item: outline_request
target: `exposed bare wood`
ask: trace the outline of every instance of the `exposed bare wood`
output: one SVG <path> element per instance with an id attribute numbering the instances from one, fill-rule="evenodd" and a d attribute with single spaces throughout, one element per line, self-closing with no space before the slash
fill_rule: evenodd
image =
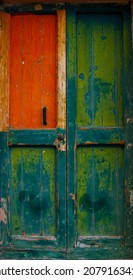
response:
<path id="1" fill-rule="evenodd" d="M 60 10 L 57 12 L 58 16 L 58 118 L 57 123 L 58 127 L 63 128 L 63 130 L 66 126 L 66 14 L 65 10 Z"/>
<path id="2" fill-rule="evenodd" d="M 8 45 L 9 39 L 9 20 L 10 16 L 9 15 L 2 12 L 0 12 L 0 131 L 7 131 L 8 125 L 8 106 L 9 108 L 8 101 L 8 95 L 9 97 L 8 90 L 9 92 L 8 87 L 9 86 L 8 79 L 8 63 L 9 65 L 8 58 L 8 51 L 9 43 Z"/>

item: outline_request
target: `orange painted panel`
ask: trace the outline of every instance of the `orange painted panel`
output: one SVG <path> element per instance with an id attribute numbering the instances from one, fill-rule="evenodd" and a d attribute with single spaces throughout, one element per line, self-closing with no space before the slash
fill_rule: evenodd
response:
<path id="1" fill-rule="evenodd" d="M 57 88 L 56 73 L 57 53 L 56 55 L 57 46 L 56 48 L 57 38 L 57 30 L 56 15 L 20 15 L 11 17 L 11 59 L 10 63 L 11 67 L 10 86 L 10 127 L 18 129 L 34 128 L 52 128 L 56 127 L 57 106 L 56 103 L 56 95 Z M 43 125 L 43 115 L 42 110 L 45 105 L 47 108 L 47 125 Z"/>

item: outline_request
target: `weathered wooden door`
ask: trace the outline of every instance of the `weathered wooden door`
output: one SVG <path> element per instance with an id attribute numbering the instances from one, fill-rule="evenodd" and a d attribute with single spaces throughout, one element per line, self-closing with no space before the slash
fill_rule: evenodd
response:
<path id="1" fill-rule="evenodd" d="M 1 202 L 0 213 L 1 229 L 0 233 L 1 243 L 0 258 L 71 259 L 127 259 L 133 257 L 133 207 L 132 170 L 133 163 L 132 130 L 131 64 L 131 47 L 130 8 L 110 6 L 104 9 L 100 6 L 77 5 L 73 7 L 69 6 L 65 10 L 49 9 L 47 14 L 41 10 L 41 14 L 11 15 L 7 22 L 10 27 L 10 47 L 8 52 L 10 57 L 9 71 L 10 75 L 9 88 L 9 125 L 5 126 L 0 134 L 0 178 Z M 67 14 L 67 28 L 64 26 Z M 30 6 L 29 11 L 34 10 L 34 6 Z"/>
<path id="2" fill-rule="evenodd" d="M 14 257 L 19 258 L 64 258 L 66 251 L 66 151 L 65 128 L 66 124 L 65 113 L 65 70 L 64 66 L 65 56 L 64 52 L 65 48 L 65 15 L 64 11 L 59 11 L 55 14 L 37 15 L 10 15 L 10 76 L 9 119 L 9 128 L 7 142 L 7 153 L 9 170 L 8 190 L 4 190 L 6 198 L 8 195 L 8 202 L 7 206 L 8 216 L 5 222 L 7 225 L 2 243 L 3 246 L 9 243 L 7 257 L 14 252 Z M 38 252 L 37 248 L 40 248 Z"/>
<path id="3" fill-rule="evenodd" d="M 89 259 L 124 258 L 132 253 L 132 249 L 126 248 L 126 244 L 131 245 L 133 225 L 131 221 L 132 211 L 132 194 L 131 173 L 132 168 L 131 159 L 129 160 L 129 150 L 132 146 L 131 142 L 131 120 L 129 116 L 131 113 L 131 95 L 129 79 L 131 78 L 129 73 L 131 40 L 130 35 L 130 23 L 127 13 L 120 13 L 111 9 L 104 13 L 103 8 L 98 11 L 90 7 L 85 9 L 81 7 L 76 11 L 68 11 L 67 32 L 68 43 L 67 48 L 68 58 L 67 62 L 68 92 L 68 167 L 68 218 L 69 216 L 68 233 L 68 258 L 85 258 Z M 129 162 L 128 166 L 126 166 L 127 158 Z"/>

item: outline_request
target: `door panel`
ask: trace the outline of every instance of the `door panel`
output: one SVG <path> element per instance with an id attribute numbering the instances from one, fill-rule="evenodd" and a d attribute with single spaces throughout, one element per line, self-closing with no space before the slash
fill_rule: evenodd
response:
<path id="1" fill-rule="evenodd" d="M 68 97 L 68 114 L 67 118 L 68 124 L 68 219 L 68 258 L 95 259 L 125 258 L 128 255 L 132 255 L 131 250 L 126 247 L 126 241 L 129 237 L 126 222 L 127 204 L 127 196 L 125 196 L 125 169 L 124 165 L 126 157 L 126 149 L 127 134 L 125 134 L 126 127 L 124 117 L 129 103 L 125 104 L 126 90 L 129 84 L 124 81 L 127 74 L 127 63 L 125 70 L 124 65 L 126 60 L 129 64 L 130 47 L 123 43 L 123 38 L 126 38 L 128 22 L 124 13 L 108 12 L 109 13 L 99 12 L 88 8 L 88 13 L 84 10 L 77 9 L 77 12 L 73 10 L 68 10 L 67 33 L 68 42 L 67 45 L 67 67 L 68 87 L 67 91 Z M 128 38 L 127 43 L 131 40 L 129 33 Z"/>
<path id="2" fill-rule="evenodd" d="M 11 148 L 11 181 L 10 198 L 12 202 L 10 210 L 11 216 L 11 235 L 16 236 L 23 238 L 26 236 L 30 236 L 28 238 L 49 236 L 54 237 L 56 233 L 56 191 L 55 162 L 56 164 L 56 153 L 54 148 L 42 147 L 44 148 L 32 148 L 27 147 L 23 148 Z"/>
<path id="3" fill-rule="evenodd" d="M 10 127 L 15 129 L 32 128 L 55 128 L 57 120 L 56 95 L 57 97 L 57 80 L 56 76 L 57 60 L 56 61 L 57 53 L 56 39 L 57 37 L 57 15 L 20 15 L 11 17 L 11 44 L 10 48 L 11 54 L 11 59 L 10 63 L 11 67 L 10 88 Z M 47 106 L 47 126 L 44 126 L 43 121 L 43 108 Z"/>
<path id="4" fill-rule="evenodd" d="M 89 14 L 78 14 L 77 19 L 77 115 L 76 122 L 77 126 L 123 126 L 122 96 L 122 45 L 121 36 L 122 32 L 121 15 Z"/>
<path id="5" fill-rule="evenodd" d="M 89 147 L 78 147 L 77 150 L 77 226 L 78 236 L 82 236 L 82 238 L 88 236 L 117 236 L 119 237 L 123 235 L 123 197 L 124 193 L 123 178 L 123 149 L 119 147 L 98 146 L 98 147 L 91 146 Z"/>

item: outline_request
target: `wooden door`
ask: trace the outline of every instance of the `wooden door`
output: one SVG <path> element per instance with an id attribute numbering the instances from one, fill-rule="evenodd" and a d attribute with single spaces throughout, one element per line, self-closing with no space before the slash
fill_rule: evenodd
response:
<path id="1" fill-rule="evenodd" d="M 6 149 L 8 155 L 9 171 L 8 187 L 7 191 L 8 201 L 7 207 L 8 211 L 7 224 L 3 245 L 8 246 L 8 253 L 4 253 L 4 257 L 23 258 L 64 258 L 66 254 L 66 152 L 66 147 L 65 138 L 66 133 L 65 108 L 65 79 L 61 84 L 62 75 L 65 77 L 65 11 L 59 11 L 55 14 L 37 15 L 12 15 L 10 18 L 10 87 L 9 110 L 9 118 L 8 145 Z M 58 79 L 58 72 L 61 74 Z M 35 249 L 39 247 L 39 251 Z M 12 254 L 14 250 L 14 257 Z"/>
<path id="2" fill-rule="evenodd" d="M 132 240 L 132 233 L 133 226 L 128 215 L 132 208 L 127 193 L 132 193 L 130 181 L 131 175 L 130 171 L 127 173 L 125 162 L 129 155 L 125 155 L 128 149 L 128 138 L 132 135 L 128 128 L 128 136 L 126 132 L 127 128 L 127 109 L 131 107 L 130 98 L 130 85 L 127 76 L 127 70 L 130 63 L 130 45 L 131 39 L 129 33 L 130 28 L 127 14 L 114 12 L 113 10 L 109 13 L 99 12 L 90 8 L 88 12 L 81 8 L 77 12 L 73 11 L 68 11 L 68 18 L 67 33 L 68 43 L 67 48 L 68 58 L 67 62 L 68 92 L 68 178 L 69 224 L 69 245 L 68 254 L 69 258 L 106 259 L 124 258 L 132 254 L 131 249 L 126 247 L 127 243 Z"/>

